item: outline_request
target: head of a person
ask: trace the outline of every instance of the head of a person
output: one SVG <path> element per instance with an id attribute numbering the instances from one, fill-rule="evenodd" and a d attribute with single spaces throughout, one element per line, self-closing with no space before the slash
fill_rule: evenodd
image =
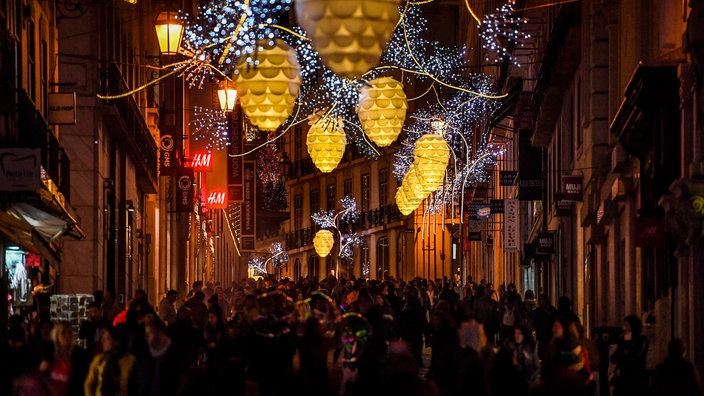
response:
<path id="1" fill-rule="evenodd" d="M 110 291 L 105 291 L 103 295 L 103 302 L 107 304 L 112 304 L 114 301 L 114 294 Z"/>
<path id="2" fill-rule="evenodd" d="M 570 311 L 571 309 L 571 301 L 568 297 L 563 295 L 558 298 L 558 310 L 561 311 Z"/>
<path id="3" fill-rule="evenodd" d="M 624 321 L 623 328 L 625 332 L 631 332 L 634 337 L 639 337 L 642 333 L 642 324 L 641 319 L 634 315 L 630 315 L 625 317 Z"/>
<path id="4" fill-rule="evenodd" d="M 162 321 L 152 313 L 145 318 L 145 339 L 149 347 L 154 348 L 160 348 L 164 346 L 168 341 L 168 337 L 166 334 L 166 327 Z"/>
<path id="5" fill-rule="evenodd" d="M 373 300 L 371 295 L 366 287 L 361 289 L 360 288 L 357 298 L 357 305 L 360 313 L 364 315 L 367 314 L 373 305 Z"/>
<path id="6" fill-rule="evenodd" d="M 220 314 L 219 310 L 211 308 L 208 312 L 208 316 L 207 320 L 210 325 L 214 327 L 215 327 L 219 324 L 220 318 Z"/>
<path id="7" fill-rule="evenodd" d="M 539 296 L 538 301 L 538 305 L 542 307 L 546 307 L 550 305 L 550 299 L 547 293 L 541 293 Z"/>
<path id="8" fill-rule="evenodd" d="M 205 298 L 205 294 L 201 291 L 196 291 L 194 294 L 193 298 L 197 300 L 198 301 L 203 301 Z"/>
<path id="9" fill-rule="evenodd" d="M 67 352 L 71 350 L 74 344 L 73 330 L 70 324 L 66 321 L 58 321 L 54 326 L 51 332 L 51 339 L 54 345 L 57 352 L 60 351 Z"/>
<path id="10" fill-rule="evenodd" d="M 524 325 L 519 325 L 514 328 L 514 341 L 517 345 L 522 344 L 526 342 L 530 339 L 531 335 L 530 332 L 527 327 L 523 326 Z"/>
<path id="11" fill-rule="evenodd" d="M 89 321 L 94 322 L 98 321 L 99 320 L 101 315 L 100 311 L 100 307 L 98 303 L 96 302 L 92 302 L 88 304 L 88 310 L 87 317 Z"/>
<path id="12" fill-rule="evenodd" d="M 192 287 L 193 290 L 196 291 L 201 291 L 203 288 L 203 281 L 199 281 L 201 280 L 193 282 Z"/>
<path id="13" fill-rule="evenodd" d="M 516 287 L 514 283 L 509 283 L 507 287 L 507 291 L 512 293 L 515 292 L 516 292 Z"/>
<path id="14" fill-rule="evenodd" d="M 463 349 L 471 348 L 478 352 L 482 350 L 487 344 L 487 338 L 482 324 L 474 319 L 471 319 L 462 323 L 458 330 L 459 346 Z"/>
<path id="15" fill-rule="evenodd" d="M 535 299 L 535 295 L 533 290 L 526 290 L 525 294 L 524 295 L 524 299 L 527 300 L 533 300 Z"/>
<path id="16" fill-rule="evenodd" d="M 177 299 L 178 296 L 178 292 L 176 290 L 170 289 L 166 294 L 167 301 L 168 301 L 173 304 Z"/>
<path id="17" fill-rule="evenodd" d="M 122 327 L 119 326 L 117 327 L 108 326 L 102 329 L 101 335 L 101 339 L 102 349 L 104 353 L 120 351 L 120 347 L 124 345 L 124 341 L 122 331 L 121 332 Z"/>

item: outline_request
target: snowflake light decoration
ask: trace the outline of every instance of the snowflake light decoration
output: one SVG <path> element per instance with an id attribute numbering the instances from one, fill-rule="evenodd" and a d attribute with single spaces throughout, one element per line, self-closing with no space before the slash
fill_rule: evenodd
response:
<path id="1" fill-rule="evenodd" d="M 255 257 L 257 258 L 250 259 L 248 263 L 248 267 L 254 274 L 255 275 L 265 275 L 268 273 L 267 272 L 265 268 L 265 262 L 263 258 L 261 257 Z"/>
<path id="2" fill-rule="evenodd" d="M 512 49 L 516 46 L 523 47 L 526 40 L 532 37 L 520 28 L 527 23 L 527 19 L 522 17 L 516 16 L 514 8 L 515 1 L 511 0 L 499 8 L 497 8 L 495 13 L 484 16 L 479 26 L 482 43 L 482 47 L 485 51 L 485 61 L 497 63 L 504 61 L 512 62 L 515 66 L 520 67 L 518 61 L 511 55 Z"/>
<path id="3" fill-rule="evenodd" d="M 316 213 L 312 214 L 311 217 L 314 223 L 319 227 L 323 229 L 328 229 L 336 227 L 336 214 L 334 210 L 326 211 L 322 209 Z"/>
<path id="4" fill-rule="evenodd" d="M 206 150 L 220 150 L 226 148 L 229 144 L 228 125 L 227 120 L 222 111 L 200 107 L 194 107 L 194 120 L 189 123 L 191 127 L 191 133 L 195 141 L 204 141 Z"/>
<path id="5" fill-rule="evenodd" d="M 269 261 L 271 261 L 273 266 L 277 268 L 284 266 L 289 261 L 289 257 L 283 246 L 281 242 L 276 242 L 271 245 L 270 251 L 270 256 Z"/>
<path id="6" fill-rule="evenodd" d="M 340 216 L 341 219 L 349 224 L 355 223 L 361 215 L 360 211 L 357 209 L 357 205 L 356 200 L 349 195 L 347 195 L 340 200 L 340 202 L 342 209 Z"/>

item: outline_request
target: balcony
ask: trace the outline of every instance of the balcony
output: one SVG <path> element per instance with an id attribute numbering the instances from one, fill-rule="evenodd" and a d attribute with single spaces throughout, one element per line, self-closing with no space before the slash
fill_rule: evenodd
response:
<path id="1" fill-rule="evenodd" d="M 129 154 L 135 163 L 137 170 L 137 182 L 140 189 L 148 193 L 156 193 L 158 173 L 158 148 L 134 97 L 131 95 L 123 98 L 109 100 L 105 101 L 107 108 L 105 114 L 110 131 L 114 138 Z M 113 95 L 130 91 L 131 89 L 127 84 L 119 67 L 115 63 L 103 64 L 103 71 L 102 92 Z"/>

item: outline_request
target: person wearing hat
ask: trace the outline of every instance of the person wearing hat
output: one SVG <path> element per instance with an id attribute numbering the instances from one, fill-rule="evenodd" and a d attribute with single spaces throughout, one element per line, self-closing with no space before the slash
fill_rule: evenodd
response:
<path id="1" fill-rule="evenodd" d="M 159 317 L 164 323 L 168 325 L 172 325 L 177 319 L 177 314 L 175 309 L 174 304 L 177 299 L 178 293 L 176 290 L 170 289 L 166 294 L 159 304 L 158 311 Z"/>

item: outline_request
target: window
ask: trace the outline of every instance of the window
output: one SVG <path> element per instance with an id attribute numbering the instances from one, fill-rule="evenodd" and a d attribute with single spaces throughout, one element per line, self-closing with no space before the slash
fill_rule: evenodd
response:
<path id="1" fill-rule="evenodd" d="M 362 212 L 366 212 L 370 210 L 370 185 L 371 183 L 369 174 L 363 174 L 361 178 L 362 189 L 362 193 L 361 208 Z"/>
<path id="2" fill-rule="evenodd" d="M 580 122 L 581 116 L 581 89 L 582 83 L 580 78 L 577 84 L 577 89 L 575 94 L 576 96 L 576 105 L 573 111 L 574 115 L 575 113 L 576 128 L 574 129 L 576 138 L 576 144 L 577 144 L 576 148 L 580 148 L 582 143 L 583 138 L 581 128 Z"/>
<path id="3" fill-rule="evenodd" d="M 345 179 L 344 184 L 344 195 L 347 196 L 352 194 L 352 179 Z"/>
<path id="4" fill-rule="evenodd" d="M 331 184 L 327 186 L 327 191 L 326 202 L 327 200 L 326 209 L 329 210 L 335 210 L 336 206 L 336 186 L 335 184 Z"/>
<path id="5" fill-rule="evenodd" d="M 388 199 L 388 168 L 384 168 L 379 170 L 379 207 L 383 207 L 389 204 Z"/>
<path id="6" fill-rule="evenodd" d="M 361 246 L 361 260 L 362 278 L 368 278 L 370 274 L 370 257 L 369 244 L 368 237 L 365 237 Z"/>
<path id="7" fill-rule="evenodd" d="M 303 217 L 302 209 L 303 203 L 303 194 L 298 194 L 294 196 L 294 230 L 298 230 L 302 229 Z"/>
<path id="8" fill-rule="evenodd" d="M 317 212 L 321 209 L 320 206 L 320 197 L 319 190 L 317 189 L 312 189 L 310 192 L 310 214 L 316 213 Z"/>
<path id="9" fill-rule="evenodd" d="M 308 260 L 308 268 L 307 275 L 312 276 L 317 278 L 318 276 L 320 259 L 318 255 L 312 255 Z"/>
<path id="10" fill-rule="evenodd" d="M 35 23 L 30 21 L 27 29 L 28 39 L 27 68 L 27 85 L 26 89 L 29 96 L 36 105 L 36 64 L 35 59 L 36 55 L 35 28 Z"/>
<path id="11" fill-rule="evenodd" d="M 388 237 L 381 237 L 377 242 L 377 258 L 376 279 L 379 280 L 387 279 L 389 275 L 389 242 Z"/>
<path id="12" fill-rule="evenodd" d="M 294 279 L 296 282 L 300 280 L 301 276 L 301 264 L 300 259 L 296 259 L 294 265 L 293 273 Z"/>

